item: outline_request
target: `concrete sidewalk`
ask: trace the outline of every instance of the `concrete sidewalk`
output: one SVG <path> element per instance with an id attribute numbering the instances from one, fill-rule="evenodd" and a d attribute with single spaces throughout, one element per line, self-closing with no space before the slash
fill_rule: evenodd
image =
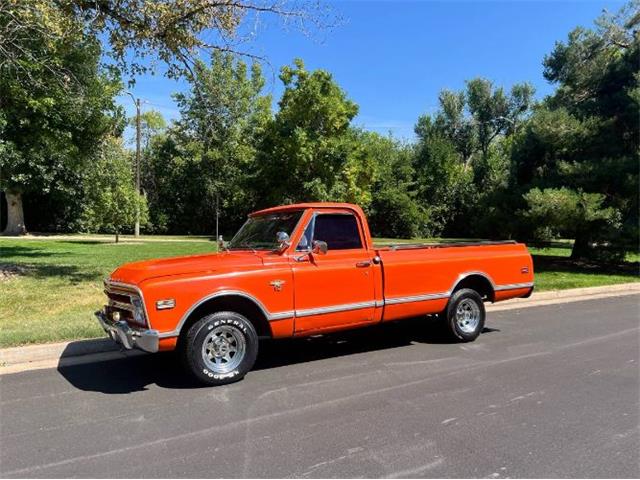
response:
<path id="1" fill-rule="evenodd" d="M 25 346 L 0 349 L 0 375 L 38 369 L 60 367 L 109 360 L 147 354 L 137 350 L 123 351 L 112 340 L 105 338 L 101 338 L 57 343 Z M 613 285 L 542 292 L 534 292 L 530 298 L 524 299 L 515 299 L 487 305 L 487 312 L 503 311 L 593 299 L 640 294 L 640 282 Z"/>

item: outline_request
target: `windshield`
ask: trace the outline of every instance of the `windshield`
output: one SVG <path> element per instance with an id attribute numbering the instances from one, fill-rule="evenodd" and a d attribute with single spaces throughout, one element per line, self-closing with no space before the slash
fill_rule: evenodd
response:
<path id="1" fill-rule="evenodd" d="M 228 245 L 228 249 L 233 250 L 247 249 L 262 250 L 273 250 L 280 247 L 277 237 L 278 232 L 283 232 L 290 236 L 295 228 L 302 214 L 302 210 L 292 212 L 282 212 L 271 214 L 250 217 L 235 235 Z"/>

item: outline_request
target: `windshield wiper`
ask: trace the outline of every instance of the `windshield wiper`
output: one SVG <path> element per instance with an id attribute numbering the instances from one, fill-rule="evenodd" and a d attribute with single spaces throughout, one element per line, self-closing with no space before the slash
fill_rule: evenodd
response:
<path id="1" fill-rule="evenodd" d="M 247 243 L 245 242 L 235 245 L 231 246 L 228 246 L 229 250 L 240 249 L 248 249 L 252 251 L 254 253 L 256 253 L 256 249 L 255 249 Z"/>

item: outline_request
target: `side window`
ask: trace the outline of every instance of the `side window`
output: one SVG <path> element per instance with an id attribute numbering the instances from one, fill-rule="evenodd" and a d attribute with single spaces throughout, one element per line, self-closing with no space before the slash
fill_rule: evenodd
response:
<path id="1" fill-rule="evenodd" d="M 362 243 L 358 227 L 357 220 L 354 215 L 348 214 L 321 214 L 316 216 L 313 240 L 319 240 L 327 243 L 329 251 L 336 250 L 357 249 L 362 248 Z"/>
<path id="2" fill-rule="evenodd" d="M 295 251 L 307 251 L 311 249 L 312 240 L 313 238 L 313 231 L 314 223 L 315 219 L 312 219 L 307 226 L 302 237 L 301 238 Z"/>

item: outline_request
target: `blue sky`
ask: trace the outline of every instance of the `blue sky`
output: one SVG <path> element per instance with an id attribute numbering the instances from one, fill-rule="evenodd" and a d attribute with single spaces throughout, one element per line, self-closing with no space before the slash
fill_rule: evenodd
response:
<path id="1" fill-rule="evenodd" d="M 438 92 L 443 88 L 462 89 L 466 79 L 482 76 L 508 88 L 515 83 L 529 80 L 536 88 L 538 98 L 551 93 L 554 89 L 542 77 L 542 60 L 558 40 L 565 40 L 569 32 L 578 25 L 589 27 L 602 10 L 616 11 L 624 3 L 606 1 L 369 1 L 326 1 L 343 20 L 343 25 L 308 36 L 293 29 L 284 29 L 278 24 L 264 18 L 255 38 L 241 47 L 247 51 L 265 57 L 269 63 L 264 70 L 267 81 L 267 89 L 277 101 L 282 90 L 277 74 L 280 67 L 298 57 L 303 59 L 308 69 L 325 69 L 331 72 L 338 83 L 361 108 L 354 123 L 368 129 L 406 139 L 413 139 L 413 126 L 419 115 L 436 110 Z M 146 101 L 142 109 L 159 109 L 167 119 L 177 118 L 178 113 L 171 97 L 171 93 L 187 88 L 184 82 L 169 81 L 160 73 L 138 78 L 132 92 Z M 119 98 L 130 116 L 133 112 L 132 101 L 127 95 Z"/>

